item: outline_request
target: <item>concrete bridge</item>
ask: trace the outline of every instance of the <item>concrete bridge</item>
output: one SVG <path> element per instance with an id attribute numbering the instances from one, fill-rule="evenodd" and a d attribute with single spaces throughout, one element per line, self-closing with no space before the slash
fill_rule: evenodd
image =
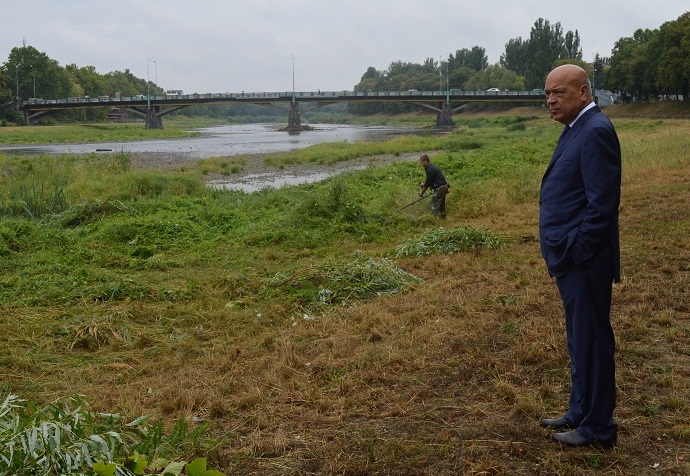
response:
<path id="1" fill-rule="evenodd" d="M 58 99 L 34 98 L 19 102 L 19 107 L 23 112 L 27 124 L 35 124 L 40 117 L 55 111 L 79 108 L 105 107 L 127 110 L 145 119 L 145 128 L 150 129 L 162 128 L 162 116 L 185 107 L 203 104 L 232 103 L 254 104 L 275 107 L 288 113 L 288 130 L 302 130 L 300 114 L 337 102 L 391 102 L 408 102 L 437 112 L 436 126 L 447 127 L 453 125 L 452 114 L 473 102 L 545 102 L 546 98 L 543 90 L 520 91 L 465 91 L 457 89 L 446 91 L 423 91 L 414 89 L 405 91 L 375 91 L 357 92 L 351 91 L 283 92 L 272 92 L 181 94 L 121 96 L 77 97 Z M 306 107 L 300 111 L 299 102 L 307 103 Z"/>

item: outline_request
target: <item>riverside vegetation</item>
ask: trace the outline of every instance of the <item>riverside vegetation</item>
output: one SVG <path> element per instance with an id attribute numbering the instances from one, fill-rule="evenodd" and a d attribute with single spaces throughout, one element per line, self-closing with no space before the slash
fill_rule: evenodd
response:
<path id="1" fill-rule="evenodd" d="M 121 466 L 147 453 L 147 464 L 157 458 L 196 461 L 230 474 L 294 475 L 621 474 L 686 474 L 690 469 L 690 311 L 687 294 L 690 283 L 690 139 L 687 119 L 649 119 L 614 115 L 623 148 L 624 168 L 621 219 L 623 280 L 614 290 L 613 326 L 617 334 L 619 445 L 613 450 L 559 448 L 537 424 L 539 417 L 561 414 L 568 397 L 569 372 L 560 301 L 542 262 L 536 237 L 539 182 L 561 128 L 545 116 L 456 118 L 459 128 L 444 138 L 399 138 L 382 144 L 354 144 L 320 148 L 270 158 L 274 165 L 318 162 L 391 151 L 438 150 L 432 158 L 451 181 L 447 221 L 440 223 L 427 214 L 425 202 L 394 212 L 414 199 L 422 172 L 417 163 L 398 163 L 342 174 L 322 182 L 254 193 L 212 190 L 204 185 L 204 164 L 175 171 L 133 170 L 128 155 L 72 157 L 0 157 L 0 347 L 0 401 L 13 394 L 33 402 L 87 402 L 96 414 L 117 412 L 119 424 L 149 414 L 164 444 L 156 451 L 128 444 Z M 111 422 L 113 432 L 131 433 Z"/>

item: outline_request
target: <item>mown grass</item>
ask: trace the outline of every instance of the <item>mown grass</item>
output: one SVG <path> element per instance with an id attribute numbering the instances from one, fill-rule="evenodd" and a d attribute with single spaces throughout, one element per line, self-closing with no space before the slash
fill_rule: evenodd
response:
<path id="1" fill-rule="evenodd" d="M 616 119 L 624 151 L 624 177 L 621 213 L 624 281 L 615 287 L 613 320 L 618 342 L 619 446 L 613 451 L 560 449 L 536 423 L 540 417 L 560 414 L 567 400 L 569 377 L 560 299 L 542 264 L 536 239 L 538 187 L 560 127 L 548 119 L 467 119 L 454 134 L 439 141 L 434 158 L 452 183 L 446 223 L 430 218 L 423 204 L 392 212 L 414 200 L 422 171 L 416 163 L 402 163 L 343 174 L 321 183 L 251 194 L 206 189 L 201 171 L 159 172 L 131 170 L 125 157 L 1 159 L 0 284 L 0 389 L 44 402 L 71 393 L 85 394 L 94 408 L 134 415 L 152 413 L 170 425 L 180 418 L 210 421 L 215 443 L 195 450 L 228 474 L 436 474 L 649 474 L 655 464 L 661 474 L 683 474 L 689 470 L 690 312 L 687 302 L 690 217 L 690 143 L 687 120 Z M 505 245 L 396 256 L 398 249 L 424 248 L 465 228 L 500 237 Z M 43 180 L 47 185 L 34 192 L 35 202 L 53 203 L 57 188 L 65 199 L 58 209 L 22 206 L 22 191 Z M 388 276 L 416 277 L 390 294 Z M 318 155 L 307 149 L 302 164 Z"/>

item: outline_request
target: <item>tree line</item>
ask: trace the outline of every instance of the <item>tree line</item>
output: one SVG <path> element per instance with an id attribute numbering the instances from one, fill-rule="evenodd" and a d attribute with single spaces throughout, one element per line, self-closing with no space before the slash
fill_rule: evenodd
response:
<path id="1" fill-rule="evenodd" d="M 667 22 L 657 29 L 637 29 L 632 36 L 620 38 L 615 44 L 609 57 L 602 57 L 597 53 L 592 64 L 583 61 L 578 30 L 565 32 L 560 24 L 539 18 L 533 25 L 528 38 L 510 38 L 498 63 L 489 65 L 484 47 L 460 48 L 444 60 L 428 58 L 421 64 L 394 60 L 384 71 L 369 66 L 353 89 L 358 92 L 375 91 L 436 90 L 456 89 L 467 90 L 483 90 L 493 87 L 512 90 L 543 88 L 544 78 L 553 67 L 565 63 L 578 64 L 587 70 L 595 87 L 609 89 L 627 100 L 651 100 L 661 98 L 688 99 L 690 86 L 690 11 L 675 20 Z M 80 67 L 73 63 L 62 68 L 57 62 L 30 45 L 11 49 L 7 60 L 0 67 L 0 120 L 16 122 L 20 119 L 14 106 L 15 99 L 48 98 L 113 95 L 117 92 L 124 96 L 164 94 L 164 90 L 148 80 L 136 77 L 128 70 L 100 74 L 91 66 Z M 216 105 L 187 108 L 179 113 L 191 115 L 197 114 L 215 116 L 281 114 L 249 105 Z M 355 114 L 370 114 L 379 112 L 396 113 L 414 110 L 417 106 L 401 103 L 371 103 L 349 104 L 348 111 Z M 98 108 L 61 112 L 60 119 L 96 120 L 105 118 L 106 110 Z"/>
<path id="2" fill-rule="evenodd" d="M 637 29 L 631 37 L 621 38 L 615 43 L 610 60 L 610 68 L 607 69 L 604 84 L 611 89 L 619 92 L 627 97 L 632 97 L 644 101 L 662 98 L 690 100 L 690 85 L 690 11 L 680 16 L 677 20 L 666 22 L 658 29 Z"/>

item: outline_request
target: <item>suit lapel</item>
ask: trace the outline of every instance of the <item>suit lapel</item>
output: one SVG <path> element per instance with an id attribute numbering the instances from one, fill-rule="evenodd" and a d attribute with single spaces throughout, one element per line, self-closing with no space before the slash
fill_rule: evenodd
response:
<path id="1" fill-rule="evenodd" d="M 581 129 L 595 113 L 599 112 L 601 110 L 596 106 L 590 109 L 577 120 L 575 124 L 567 134 L 559 141 L 545 172 L 544 177 L 546 176 L 557 160 L 567 148 L 570 143 L 574 140 L 579 133 Z"/>

